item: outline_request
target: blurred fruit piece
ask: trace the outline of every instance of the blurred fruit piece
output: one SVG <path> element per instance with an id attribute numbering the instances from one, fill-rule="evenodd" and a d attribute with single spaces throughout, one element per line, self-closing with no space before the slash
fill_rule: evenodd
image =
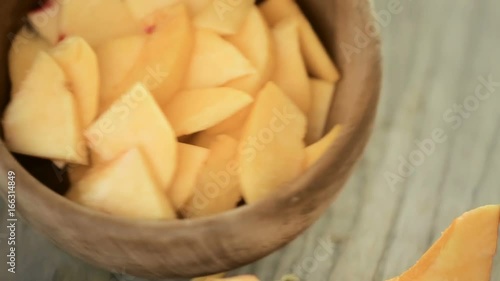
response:
<path id="1" fill-rule="evenodd" d="M 169 186 L 173 179 L 177 164 L 177 141 L 174 131 L 149 91 L 141 84 L 136 84 L 126 93 L 112 104 L 110 108 L 105 112 L 86 130 L 85 134 L 90 146 L 100 161 L 111 161 L 127 150 L 137 147 L 143 152 L 152 169 L 154 175 L 162 188 Z"/>
<path id="2" fill-rule="evenodd" d="M 180 210 L 183 205 L 192 197 L 198 176 L 201 170 L 209 156 L 210 152 L 208 149 L 196 146 L 180 143 L 179 142 L 178 151 L 178 162 L 176 174 L 172 184 L 168 191 L 169 198 L 176 210 Z"/>
<path id="3" fill-rule="evenodd" d="M 210 154 L 206 163 L 199 175 L 193 196 L 182 210 L 183 215 L 188 218 L 209 216 L 230 210 L 236 207 L 241 197 L 241 192 L 239 188 L 238 168 L 238 164 L 236 160 L 238 142 L 230 137 L 224 135 L 216 136 L 216 140 L 210 144 Z"/>
<path id="4" fill-rule="evenodd" d="M 75 97 L 82 123 L 83 128 L 88 127 L 96 117 L 98 108 L 99 96 L 99 69 L 96 55 L 93 50 L 86 41 L 79 37 L 67 37 L 52 50 L 50 52 L 51 55 L 60 66 L 64 70 L 69 81 L 69 86 Z"/>
<path id="5" fill-rule="evenodd" d="M 188 135 L 194 133 L 202 131 L 218 123 L 231 116 L 249 104 L 253 101 L 252 97 L 244 92 L 229 88 L 222 88 L 215 88 L 186 91 L 178 93 L 174 99 L 164 108 L 164 112 L 178 136 Z"/>
<path id="6" fill-rule="evenodd" d="M 75 184 L 81 180 L 91 167 L 92 166 L 76 165 L 72 165 L 67 167 L 68 171 L 67 169 L 69 180 L 71 185 Z"/>
<path id="7" fill-rule="evenodd" d="M 465 281 L 489 281 L 491 277 L 491 273 L 493 262 L 497 247 L 499 221 L 500 219 L 500 205 L 491 205 L 482 207 L 468 212 L 457 218 L 435 243 L 412 268 L 400 276 L 389 281 L 433 281 L 442 280 Z"/>
<path id="8" fill-rule="evenodd" d="M 100 0 L 73 0 L 64 2 L 61 9 L 60 22 L 60 33 L 69 36 L 73 35 L 83 37 L 91 46 L 95 46 L 107 40 L 129 35 L 136 34 L 142 31 L 141 25 L 135 20 L 125 4 L 122 0 L 108 0 L 104 1 Z"/>
<path id="9" fill-rule="evenodd" d="M 300 49 L 299 35 L 298 30 L 298 25 L 296 19 L 286 19 L 275 26 L 272 31 L 276 48 L 276 67 L 272 79 L 292 100 L 302 111 L 307 114 L 311 105 L 311 99 L 310 86 L 307 72 Z"/>
<path id="10" fill-rule="evenodd" d="M 332 102 L 334 94 L 335 88 L 335 83 L 325 81 L 317 79 L 310 79 L 311 95 L 311 107 L 308 114 L 308 129 L 306 137 L 306 143 L 311 144 L 316 142 L 323 136 L 328 116 Z"/>
<path id="11" fill-rule="evenodd" d="M 133 35 L 110 40 L 96 47 L 96 52 L 99 64 L 99 71 L 101 79 L 100 92 L 100 112 L 104 110 L 119 97 L 121 84 L 134 66 L 138 62 L 145 45 L 147 37 L 142 35 Z"/>
<path id="12" fill-rule="evenodd" d="M 109 162 L 100 164 L 88 170 L 84 176 L 72 187 L 67 195 L 68 198 L 80 204 L 106 213 L 126 218 L 137 219 L 175 219 L 176 215 L 155 179 L 149 168 L 149 164 L 138 149 L 132 149 L 121 154 L 115 159 Z"/>
<path id="13" fill-rule="evenodd" d="M 213 0 L 184 0 L 186 5 L 189 9 L 192 16 L 193 15 L 194 16 L 198 14 L 206 7 L 210 4 L 213 4 Z"/>
<path id="14" fill-rule="evenodd" d="M 144 19 L 148 16 L 161 9 L 165 8 L 181 2 L 181 0 L 150 0 L 146 1 L 142 0 L 122 0 L 128 8 L 132 15 L 135 19 L 140 21 Z"/>
<path id="15" fill-rule="evenodd" d="M 194 42 L 194 36 L 188 12 L 184 5 L 177 5 L 162 9 L 155 13 L 152 17 L 154 23 L 152 31 L 148 34 L 145 34 L 147 40 L 141 53 L 137 61 L 132 68 L 130 73 L 127 75 L 119 88 L 124 90 L 128 88 L 138 81 L 142 82 L 152 93 L 160 105 L 163 105 L 170 100 L 174 93 L 179 91 L 184 80 L 192 53 L 192 49 Z"/>
<path id="16" fill-rule="evenodd" d="M 303 162 L 305 158 L 305 146 L 303 140 L 306 133 L 306 118 L 297 106 L 284 94 L 282 90 L 273 83 L 268 83 L 258 95 L 251 113 L 243 130 L 239 151 L 239 160 L 241 167 L 241 187 L 246 202 L 250 204 L 267 197 L 276 190 L 299 175 L 303 169 Z"/>
<path id="17" fill-rule="evenodd" d="M 41 7 L 29 13 L 28 14 L 28 19 L 30 23 L 39 35 L 52 44 L 56 44 L 62 39 L 64 35 L 60 34 L 59 29 L 59 25 L 61 10 L 61 6 L 60 2 L 64 0 L 47 0 Z"/>
<path id="18" fill-rule="evenodd" d="M 261 86 L 270 79 L 273 71 L 274 63 L 274 44 L 271 32 L 265 20 L 257 7 L 253 6 L 250 10 L 248 15 L 242 27 L 236 34 L 226 37 L 226 40 L 236 46 L 241 53 L 246 57 L 259 73 L 262 80 Z"/>
<path id="19" fill-rule="evenodd" d="M 329 55 L 310 23 L 294 0 L 267 0 L 260 5 L 260 8 L 264 16 L 270 25 L 273 26 L 279 22 L 286 18 L 295 18 L 299 24 L 301 47 L 308 71 L 313 77 L 332 82 L 339 80 L 339 73 Z"/>
<path id="20" fill-rule="evenodd" d="M 195 89 L 217 87 L 237 78 L 257 72 L 251 64 L 234 46 L 213 32 L 205 30 L 196 30 L 195 35 L 195 45 L 186 80 L 186 87 L 189 89 Z"/>
<path id="21" fill-rule="evenodd" d="M 212 3 L 206 6 L 198 13 L 194 19 L 194 25 L 199 28 L 204 29 L 211 30 L 224 35 L 237 33 L 243 24 L 249 12 L 254 6 L 254 0 L 214 0 Z"/>
<path id="22" fill-rule="evenodd" d="M 239 140 L 239 131 L 241 131 L 241 125 L 245 123 L 245 121 L 249 114 L 251 110 L 252 106 L 250 105 L 239 111 L 235 114 L 212 127 L 206 130 L 207 133 L 213 135 L 223 134 L 227 134 Z M 247 93 L 254 97 L 262 87 L 263 81 L 258 73 L 254 73 L 237 79 L 230 82 L 224 86 L 227 87 L 239 90 Z"/>
<path id="23" fill-rule="evenodd" d="M 337 140 L 340 135 L 342 131 L 342 126 L 335 126 L 328 134 L 321 139 L 315 143 L 311 145 L 306 148 L 306 168 L 310 167 L 318 161 L 333 144 Z"/>
<path id="24" fill-rule="evenodd" d="M 11 93 L 14 94 L 18 93 L 21 84 L 25 79 L 29 72 L 38 53 L 43 51 L 47 51 L 51 48 L 51 44 L 47 41 L 31 31 L 25 26 L 19 32 L 14 38 L 8 55 L 10 79 L 12 84 L 12 89 Z"/>
<path id="25" fill-rule="evenodd" d="M 76 103 L 73 95 L 66 87 L 69 83 L 63 71 L 57 63 L 45 52 L 40 52 L 37 56 L 29 73 L 19 90 L 13 97 L 5 112 L 3 123 L 6 144 L 12 152 L 43 158 L 61 160 L 72 163 L 86 165 L 88 161 Z"/>

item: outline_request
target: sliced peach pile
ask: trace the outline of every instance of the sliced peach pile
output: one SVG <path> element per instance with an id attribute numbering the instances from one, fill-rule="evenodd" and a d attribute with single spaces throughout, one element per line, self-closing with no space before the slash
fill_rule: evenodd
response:
<path id="1" fill-rule="evenodd" d="M 464 281 L 489 281 L 491 277 L 491 272 L 494 258 L 497 248 L 498 234 L 500 218 L 500 205 L 482 207 L 468 212 L 456 219 L 435 243 L 413 267 L 402 275 L 387 281 L 434 281 L 441 280 Z"/>
<path id="2" fill-rule="evenodd" d="M 12 83 L 12 97 L 2 121 L 6 144 L 12 152 L 53 160 L 56 169 L 67 171 L 71 186 L 67 197 L 81 205 L 114 215 L 136 219 L 160 219 L 193 218 L 212 215 L 268 198 L 294 180 L 315 163 L 332 145 L 341 134 L 341 127 L 337 126 L 328 133 L 329 112 L 338 75 L 335 66 L 303 14 L 293 1 L 269 0 L 257 7 L 254 1 L 166 0 L 51 0 L 27 16 L 32 26 L 22 28 L 14 39 L 9 55 L 9 72 Z"/>

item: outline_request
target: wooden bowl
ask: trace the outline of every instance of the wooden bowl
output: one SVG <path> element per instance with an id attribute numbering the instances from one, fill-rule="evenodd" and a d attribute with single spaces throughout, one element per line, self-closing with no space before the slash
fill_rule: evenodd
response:
<path id="1" fill-rule="evenodd" d="M 367 25 L 375 23 L 371 15 L 371 7 L 368 0 L 304 0 L 299 2 L 317 30 L 341 71 L 342 79 L 338 84 L 329 126 L 338 123 L 345 124 L 345 129 L 340 139 L 313 168 L 273 197 L 251 206 L 245 206 L 223 214 L 202 219 L 158 222 L 132 221 L 116 218 L 81 207 L 60 196 L 67 187 L 46 161 L 27 157 L 13 156 L 0 140 L 0 193 L 3 198 L 7 197 L 7 171 L 14 170 L 17 176 L 17 211 L 35 228 L 48 237 L 57 245 L 71 254 L 107 270 L 148 278 L 190 277 L 230 270 L 257 260 L 285 245 L 310 226 L 329 206 L 348 178 L 365 147 L 370 135 L 376 112 L 381 79 L 379 39 L 372 34 L 368 43 L 362 46 L 356 45 L 355 35 L 360 31 L 365 32 Z M 21 26 L 23 15 L 36 6 L 36 0 L 2 0 L 0 12 L 0 35 L 4 38 L 0 46 L 0 86 L 0 110 L 4 110 L 9 94 L 9 84 L 7 72 L 7 54 L 12 36 Z"/>

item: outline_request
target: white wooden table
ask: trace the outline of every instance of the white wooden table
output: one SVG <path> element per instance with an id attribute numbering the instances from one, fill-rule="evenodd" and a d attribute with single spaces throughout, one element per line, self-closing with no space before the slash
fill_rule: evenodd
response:
<path id="1" fill-rule="evenodd" d="M 256 263 L 240 269 L 234 273 L 256 274 L 264 281 L 280 280 L 284 275 L 294 273 L 303 280 L 318 281 L 380 281 L 397 275 L 405 270 L 417 260 L 455 217 L 470 209 L 486 204 L 500 204 L 500 84 L 494 84 L 488 97 L 474 105 L 474 94 L 482 78 L 500 82 L 500 2 L 495 0 L 472 1 L 468 0 L 401 0 L 402 13 L 392 15 L 386 27 L 382 28 L 385 77 L 380 110 L 374 135 L 364 157 L 348 185 L 327 213 L 307 232 L 287 247 Z M 141 280 L 131 277 L 113 277 L 108 273 L 87 266 L 57 249 L 25 224 L 18 231 L 18 272 L 12 280 L 27 281 L 76 281 Z M 440 141 L 430 153 L 424 154 L 416 143 L 429 142 L 435 131 L 441 132 Z M 397 172 L 404 161 L 413 161 L 411 174 Z M 5 256 L 0 256 L 0 280 L 5 280 Z M 386 9 L 389 0 L 375 0 L 376 11 Z M 493 280 L 500 281 L 500 259 L 496 259 Z M 396 185 L 385 178 L 390 174 L 400 176 Z M 466 101 L 462 114 L 453 112 Z M 1 202 L 1 214 L 5 216 L 5 204 Z M 0 233 L 6 232 L 3 226 Z"/>

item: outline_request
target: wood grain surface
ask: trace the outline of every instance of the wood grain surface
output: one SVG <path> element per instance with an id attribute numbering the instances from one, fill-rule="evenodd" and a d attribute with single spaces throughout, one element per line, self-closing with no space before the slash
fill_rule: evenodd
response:
<path id="1" fill-rule="evenodd" d="M 385 78 L 380 110 L 374 135 L 368 149 L 348 185 L 326 214 L 307 232 L 285 248 L 258 262 L 231 273 L 257 274 L 263 281 L 285 280 L 284 276 L 293 273 L 302 280 L 319 281 L 333 280 L 344 281 L 381 281 L 399 274 L 413 264 L 426 250 L 455 217 L 468 210 L 483 204 L 500 204 L 500 84 L 493 84 L 489 95 L 484 94 L 488 88 L 481 85 L 484 99 L 477 104 L 473 102 L 476 89 L 488 79 L 500 82 L 500 13 L 500 2 L 493 0 L 472 1 L 466 0 L 417 1 L 405 0 L 375 0 L 376 10 L 385 15 L 382 30 Z M 23 223 L 17 231 L 18 247 L 18 272 L 13 280 L 26 281 L 105 281 L 112 280 L 135 281 L 143 280 L 127 276 L 115 276 L 88 266 L 60 251 Z M 4 250 L 6 240 L 4 224 L 7 206 L 0 200 L 1 217 L 0 246 Z M 435 143 L 428 155 L 420 152 L 419 143 Z M 419 162 L 410 171 L 399 172 L 402 162 Z M 500 258 L 496 260 L 492 281 L 500 281 Z M 386 14 L 393 1 L 400 3 L 399 13 L 390 13 L 390 21 Z M 0 255 L 0 280 L 4 280 L 5 254 Z M 440 142 L 432 141 L 434 132 L 441 132 Z M 461 113 L 454 113 L 463 102 L 467 103 Z M 390 174 L 394 182 L 386 180 Z"/>

